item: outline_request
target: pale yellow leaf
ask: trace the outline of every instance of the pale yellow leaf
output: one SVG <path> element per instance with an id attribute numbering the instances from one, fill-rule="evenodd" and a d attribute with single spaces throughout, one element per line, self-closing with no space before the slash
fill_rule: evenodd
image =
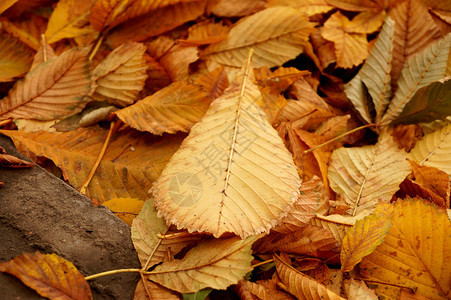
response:
<path id="1" fill-rule="evenodd" d="M 113 50 L 103 61 L 99 63 L 92 73 L 93 77 L 96 81 L 97 86 L 93 95 L 93 99 L 100 101 L 105 100 L 113 104 L 120 106 L 126 106 L 134 103 L 143 87 L 147 76 L 146 71 L 147 67 L 144 55 L 146 48 L 143 44 L 135 43 L 126 43 Z"/>
<path id="2" fill-rule="evenodd" d="M 367 210 L 372 211 L 379 201 L 387 202 L 390 201 L 393 195 L 398 190 L 399 185 L 410 172 L 410 168 L 409 163 L 405 160 L 407 153 L 399 149 L 388 132 L 384 131 L 379 137 L 378 143 L 374 145 L 352 148 L 341 148 L 334 151 L 331 158 L 328 175 L 331 187 L 334 191 L 343 196 L 346 202 L 351 208 L 349 213 L 353 216 Z"/>
<path id="3" fill-rule="evenodd" d="M 263 111 L 257 106 L 256 101 L 261 96 L 258 89 L 247 76 L 251 70 L 248 66 L 241 80 L 231 85 L 220 97 L 213 101 L 204 117 L 192 127 L 190 133 L 152 188 L 156 206 L 160 215 L 179 228 L 186 228 L 191 232 L 196 231 L 212 233 L 216 238 L 228 231 L 244 237 L 268 231 L 279 223 L 291 208 L 299 196 L 300 179 L 291 154 L 286 148 L 278 134 L 272 127 Z"/>
<path id="4" fill-rule="evenodd" d="M 449 233 L 451 229 L 451 224 L 444 210 L 438 208 L 434 205 L 427 204 L 422 198 L 415 200 L 398 200 L 395 204 L 394 213 L 391 219 L 392 225 L 382 244 L 378 246 L 374 252 L 363 259 L 360 265 L 360 269 L 365 277 L 370 280 L 385 282 L 390 285 L 379 285 L 377 290 L 392 299 L 398 299 L 401 287 L 415 289 L 417 293 L 430 299 L 440 299 L 449 298 L 451 290 L 451 270 L 449 266 L 451 262 L 451 237 Z"/>
<path id="5" fill-rule="evenodd" d="M 115 113 L 123 122 L 140 131 L 148 131 L 154 134 L 160 135 L 165 132 L 170 133 L 174 133 L 178 131 L 188 132 L 193 125 L 205 114 L 211 102 L 209 95 L 198 86 L 185 82 L 176 82 L 145 98 L 134 104 Z"/>
<path id="6" fill-rule="evenodd" d="M 254 57 L 253 62 L 256 67 L 266 66 L 271 67 L 278 66 L 302 53 L 303 47 L 308 40 L 308 36 L 313 30 L 313 23 L 309 22 L 301 9 L 296 9 L 289 7 L 273 7 L 264 10 L 247 17 L 242 18 L 230 31 L 227 39 L 219 43 L 209 46 L 202 54 L 203 58 L 225 65 L 239 67 L 245 59 L 250 48 L 254 49 Z"/>
<path id="7" fill-rule="evenodd" d="M 201 242 L 197 247 L 193 248 L 181 259 L 176 259 L 160 264 L 152 271 L 147 274 L 149 279 L 173 290 L 183 293 L 192 293 L 207 287 L 215 289 L 225 289 L 229 286 L 236 283 L 243 278 L 246 273 L 252 270 L 250 263 L 253 260 L 251 247 L 253 242 L 260 238 L 260 236 L 252 236 L 243 240 L 238 237 L 223 239 L 212 239 Z"/>
<path id="8" fill-rule="evenodd" d="M 451 125 L 447 125 L 442 128 L 424 136 L 415 146 L 409 154 L 409 158 L 421 165 L 423 165 L 434 167 L 451 174 Z"/>

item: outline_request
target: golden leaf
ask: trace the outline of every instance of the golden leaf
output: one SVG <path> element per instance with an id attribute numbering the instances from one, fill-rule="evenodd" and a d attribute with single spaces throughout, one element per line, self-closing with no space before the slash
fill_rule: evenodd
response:
<path id="1" fill-rule="evenodd" d="M 256 12 L 265 8 L 265 0 L 215 0 L 213 1 L 208 1 L 207 10 L 206 8 L 208 14 L 214 14 L 215 16 L 226 17 L 230 17 L 245 16 Z"/>
<path id="2" fill-rule="evenodd" d="M 229 28 L 221 23 L 213 23 L 209 21 L 199 23 L 192 26 L 188 29 L 188 35 L 187 39 L 180 39 L 176 41 L 183 46 L 195 46 L 206 45 L 216 43 L 221 41 L 227 38 L 229 30 Z"/>
<path id="3" fill-rule="evenodd" d="M 243 278 L 246 273 L 252 270 L 250 263 L 253 258 L 251 254 L 252 243 L 256 241 L 261 236 L 252 236 L 243 240 L 238 237 L 223 239 L 212 239 L 202 242 L 197 246 L 193 248 L 181 259 L 175 259 L 158 265 L 153 271 L 146 273 L 149 279 L 173 290 L 183 293 L 192 293 L 207 287 L 215 289 L 225 289 L 229 286 L 236 283 Z"/>
<path id="4" fill-rule="evenodd" d="M 0 14 L 1 14 L 5 11 L 10 7 L 15 4 L 18 0 L 5 0 L 0 3 Z"/>
<path id="5" fill-rule="evenodd" d="M 151 184 L 158 176 L 171 156 L 178 148 L 185 135 L 167 137 L 163 139 L 128 130 L 122 132 L 111 140 L 108 149 L 87 190 L 87 195 L 96 203 L 100 203 L 116 197 L 124 197 L 137 198 L 141 200 L 147 200 L 149 196 L 147 192 Z M 103 145 L 107 132 L 103 129 L 95 127 L 63 133 L 38 132 L 30 133 L 4 130 L 0 132 L 12 138 L 16 146 L 25 156 L 33 158 L 41 156 L 51 159 L 62 171 L 69 183 L 76 188 L 80 188 L 86 180 Z"/>
<path id="6" fill-rule="evenodd" d="M 55 254 L 42 254 L 37 251 L 34 255 L 25 253 L 7 262 L 0 263 L 0 272 L 7 272 L 17 277 L 26 285 L 38 292 L 41 296 L 52 299 L 76 299 L 81 300 L 92 299 L 92 295 L 88 283 L 72 263 L 62 258 Z"/>
<path id="7" fill-rule="evenodd" d="M 253 62 L 256 67 L 266 66 L 271 67 L 278 66 L 300 54 L 312 30 L 314 23 L 310 23 L 307 18 L 300 9 L 296 9 L 289 7 L 272 7 L 243 18 L 230 30 L 228 38 L 220 43 L 214 44 L 205 49 L 202 54 L 203 58 L 225 65 L 237 67 L 241 66 L 242 62 L 246 57 L 250 48 L 254 49 L 254 55 Z"/>
<path id="8" fill-rule="evenodd" d="M 153 199 L 149 199 L 145 203 L 140 213 L 133 221 L 131 229 L 131 237 L 135 248 L 142 266 L 148 268 L 168 259 L 167 254 L 175 255 L 192 241 L 200 240 L 198 236 L 188 235 L 181 235 L 174 238 L 166 238 L 164 239 L 158 236 L 161 235 L 170 234 L 169 229 L 163 219 L 157 217 L 157 213 L 153 205 Z"/>
<path id="9" fill-rule="evenodd" d="M 342 242 L 341 254 L 340 259 L 342 264 L 341 269 L 344 272 L 348 272 L 352 270 L 356 264 L 360 262 L 362 258 L 372 253 L 378 245 L 382 243 L 391 225 L 390 220 L 390 215 L 383 213 L 374 213 L 360 220 L 357 220 L 353 227 L 348 230 Z"/>
<path id="10" fill-rule="evenodd" d="M 113 199 L 103 202 L 102 205 L 107 207 L 117 216 L 124 222 L 131 227 L 134 217 L 140 212 L 143 205 L 144 201 L 132 198 L 113 198 Z"/>
<path id="11" fill-rule="evenodd" d="M 392 287 L 384 286 L 388 293 L 388 297 L 396 299 L 400 291 L 399 286 L 415 289 L 417 293 L 430 299 L 443 299 L 450 295 L 451 270 L 448 266 L 451 262 L 451 238 L 449 234 L 451 228 L 451 224 L 444 210 L 437 209 L 435 206 L 426 204 L 421 198 L 416 200 L 398 200 L 395 204 L 394 213 L 391 219 L 392 225 L 382 244 L 378 246 L 374 252 L 363 259 L 360 265 L 362 271 L 366 278 L 389 283 Z"/>
<path id="12" fill-rule="evenodd" d="M 214 99 L 220 96 L 229 85 L 227 74 L 222 66 L 212 71 L 202 75 L 197 78 L 193 83 L 200 86 L 206 91 L 207 91 L 210 96 Z"/>
<path id="13" fill-rule="evenodd" d="M 134 294 L 133 300 L 160 300 L 158 299 L 165 300 L 180 300 L 181 298 L 179 294 L 175 292 L 161 286 L 148 280 L 143 280 L 141 279 L 136 286 Z M 150 298 L 147 292 L 148 290 L 150 293 Z M 143 277 L 146 278 L 146 276 Z"/>
<path id="14" fill-rule="evenodd" d="M 354 216 L 359 213 L 367 210 L 372 211 L 379 201 L 387 202 L 391 200 L 393 194 L 398 190 L 398 186 L 410 172 L 409 163 L 405 160 L 406 154 L 403 150 L 399 150 L 393 140 L 389 133 L 385 131 L 379 137 L 379 142 L 375 145 L 366 146 L 355 148 L 340 148 L 334 151 L 331 158 L 328 175 L 331 188 L 336 192 L 343 196 L 347 204 L 351 206 L 350 214 Z"/>
<path id="15" fill-rule="evenodd" d="M 179 228 L 185 228 L 191 231 L 208 232 L 217 237 L 228 231 L 244 237 L 267 231 L 278 224 L 299 197 L 300 180 L 291 155 L 276 132 L 268 121 L 266 115 L 255 103 L 260 96 L 258 88 L 247 78 L 251 71 L 249 59 L 243 78 L 229 87 L 223 95 L 213 101 L 204 117 L 192 127 L 189 135 L 184 141 L 180 149 L 171 160 L 152 188 L 156 208 L 165 219 Z"/>
<path id="16" fill-rule="evenodd" d="M 281 280 L 287 288 L 289 292 L 295 296 L 299 299 L 313 299 L 336 300 L 340 300 L 344 299 L 333 292 L 320 283 L 298 271 L 292 267 L 287 256 L 280 257 L 274 254 L 274 260 L 276 264 L 277 272 Z"/>
<path id="17" fill-rule="evenodd" d="M 99 101 L 104 100 L 119 106 L 126 106 L 134 103 L 137 98 L 139 92 L 144 86 L 145 81 L 147 77 L 146 71 L 147 67 L 144 55 L 146 48 L 143 44 L 135 43 L 126 43 L 113 50 L 105 59 L 96 66 L 92 73 L 93 77 L 96 82 L 97 86 L 92 98 Z"/>
<path id="18" fill-rule="evenodd" d="M 4 98 L 0 102 L 0 120 L 10 118 L 19 118 L 49 120 L 72 115 L 78 113 L 86 104 L 88 100 L 86 96 L 91 93 L 91 81 L 89 69 L 88 54 L 87 49 L 79 49 L 75 48 L 42 64 L 26 75 L 22 81 L 18 81 L 10 91 L 8 96 Z"/>
<path id="19" fill-rule="evenodd" d="M 321 33 L 324 38 L 335 43 L 335 51 L 337 58 L 337 67 L 347 68 L 351 68 L 360 64 L 368 57 L 368 42 L 365 34 L 349 32 L 347 30 L 352 24 L 347 17 L 338 11 L 331 16 L 324 24 Z"/>
<path id="20" fill-rule="evenodd" d="M 95 31 L 93 28 L 88 26 L 88 24 L 92 2 L 91 0 L 59 0 L 50 17 L 45 35 L 47 42 L 51 44 L 65 38 L 72 38 L 94 33 Z"/>
<path id="21" fill-rule="evenodd" d="M 154 94 L 139 101 L 135 104 L 116 112 L 116 114 L 123 122 L 140 131 L 148 131 L 154 134 L 160 135 L 165 132 L 170 133 L 175 133 L 178 131 L 189 132 L 190 128 L 205 114 L 211 102 L 211 98 L 198 86 L 184 82 L 176 82 L 162 89 Z"/>
<path id="22" fill-rule="evenodd" d="M 16 39 L 5 34 L 0 34 L 0 82 L 11 81 L 16 77 L 20 76 L 27 72 L 30 68 L 33 55 L 33 52 L 29 49 L 23 44 L 16 40 Z"/>

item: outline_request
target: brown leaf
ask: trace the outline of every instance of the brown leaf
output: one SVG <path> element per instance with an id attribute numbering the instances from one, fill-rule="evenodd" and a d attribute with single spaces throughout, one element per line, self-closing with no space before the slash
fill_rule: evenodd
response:
<path id="1" fill-rule="evenodd" d="M 162 286 L 152 282 L 149 280 L 145 280 L 141 279 L 136 286 L 134 293 L 134 296 L 133 300 L 157 300 L 161 299 L 168 300 L 177 300 L 181 299 L 181 295 Z M 150 295 L 147 294 L 147 291 L 149 291 Z"/>
<path id="2" fill-rule="evenodd" d="M 198 46 L 211 44 L 219 42 L 227 38 L 229 28 L 221 23 L 214 23 L 210 21 L 199 23 L 192 26 L 188 29 L 188 37 L 185 39 L 178 39 L 176 42 L 183 46 Z"/>
<path id="3" fill-rule="evenodd" d="M 6 154 L 7 153 L 0 153 L 0 165 L 1 167 L 18 168 L 26 168 L 33 167 L 35 164 L 18 158 L 14 156 Z"/>
<path id="4" fill-rule="evenodd" d="M 209 1 L 206 9 L 208 14 L 213 14 L 217 16 L 224 17 L 230 17 L 245 16 L 256 12 L 265 8 L 265 4 L 266 4 L 264 0 L 212 0 L 214 1 Z"/>
<path id="5" fill-rule="evenodd" d="M 92 88 L 91 81 L 88 58 L 88 49 L 80 49 L 74 48 L 53 59 L 50 60 L 36 68 L 33 72 L 28 73 L 23 80 L 17 82 L 15 86 L 10 90 L 9 95 L 0 102 L 0 120 L 11 118 L 19 118 L 49 120 L 72 115 L 82 110 L 88 100 L 86 96 L 92 92 Z"/>
<path id="6" fill-rule="evenodd" d="M 418 141 L 423 137 L 423 133 L 421 128 L 418 124 L 413 124 L 407 125 L 399 124 L 394 127 L 392 134 L 394 140 L 398 145 L 399 150 L 403 148 L 406 152 L 410 152 Z"/>
<path id="7" fill-rule="evenodd" d="M 221 95 L 229 85 L 227 74 L 222 66 L 212 71 L 202 75 L 197 78 L 194 82 L 194 84 L 201 86 L 214 100 Z"/>
<path id="8" fill-rule="evenodd" d="M 41 296 L 53 299 L 77 299 L 81 300 L 92 299 L 91 291 L 87 282 L 72 263 L 67 261 L 55 254 L 42 254 L 37 251 L 34 255 L 26 253 L 11 260 L 6 262 L 0 263 L 0 271 L 9 273 L 19 278 L 25 284 L 39 293 Z"/>

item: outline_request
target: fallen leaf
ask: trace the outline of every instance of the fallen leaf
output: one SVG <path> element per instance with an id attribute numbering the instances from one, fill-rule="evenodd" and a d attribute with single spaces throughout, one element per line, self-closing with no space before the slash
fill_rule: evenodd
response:
<path id="1" fill-rule="evenodd" d="M 144 203 L 144 201 L 132 198 L 115 198 L 104 202 L 103 201 L 102 205 L 107 207 L 117 216 L 128 225 L 132 226 L 133 219 L 137 216 L 141 209 Z"/>
<path id="2" fill-rule="evenodd" d="M 398 145 L 398 149 L 403 149 L 407 152 L 410 152 L 417 142 L 423 137 L 423 133 L 421 128 L 419 125 L 413 124 L 409 125 L 405 125 L 399 124 L 394 127 L 392 134 L 394 140 Z"/>
<path id="3" fill-rule="evenodd" d="M 303 10 L 308 16 L 313 16 L 319 14 L 323 14 L 328 12 L 334 8 L 328 4 L 326 0 L 306 0 L 302 1 L 292 0 L 267 0 L 267 7 L 282 6 L 289 6 L 295 8 L 299 8 Z"/>
<path id="4" fill-rule="evenodd" d="M 176 42 L 183 46 L 197 46 L 206 45 L 210 44 L 217 43 L 227 38 L 229 30 L 229 28 L 221 23 L 215 23 L 208 21 L 200 23 L 191 26 L 188 30 L 188 37 L 185 39 L 178 39 Z"/>
<path id="5" fill-rule="evenodd" d="M 245 70 L 245 74 L 241 80 L 231 85 L 222 96 L 213 101 L 204 117 L 192 127 L 189 135 L 184 141 L 180 149 L 172 158 L 159 178 L 152 187 L 156 207 L 160 216 L 176 225 L 178 229 L 185 228 L 191 232 L 196 231 L 210 233 L 217 237 L 228 231 L 244 237 L 268 231 L 277 224 L 293 205 L 299 195 L 300 180 L 291 155 L 276 132 L 269 123 L 265 114 L 255 103 L 260 94 L 258 88 L 246 77 L 252 69 L 248 65 Z"/>
<path id="6" fill-rule="evenodd" d="M 305 275 L 295 269 L 290 265 L 289 258 L 285 256 L 279 257 L 281 256 L 274 255 L 274 260 L 276 264 L 277 272 L 281 280 L 285 285 L 290 293 L 297 297 L 299 299 L 323 299 L 327 300 L 332 299 L 344 299 L 328 289 L 324 285 Z"/>
<path id="7" fill-rule="evenodd" d="M 355 300 L 364 299 L 373 300 L 377 300 L 378 298 L 375 292 L 366 285 L 364 281 L 351 278 L 351 279 L 345 281 L 344 287 L 345 293 L 348 298 L 348 300 Z"/>
<path id="8" fill-rule="evenodd" d="M 92 299 L 91 291 L 87 282 L 72 263 L 62 258 L 55 254 L 42 254 L 37 252 L 34 254 L 25 253 L 7 262 L 0 263 L 0 272 L 5 272 L 11 274 L 20 279 L 23 283 L 37 292 L 44 297 L 54 299 L 80 299 L 78 300 Z"/>
<path id="9" fill-rule="evenodd" d="M 265 8 L 265 0 L 215 0 L 213 1 L 208 1 L 208 4 L 206 10 L 209 14 L 213 14 L 217 16 L 224 17 L 230 17 L 245 16 L 256 12 L 260 10 Z"/>
<path id="10" fill-rule="evenodd" d="M 153 205 L 153 199 L 149 199 L 144 204 L 138 216 L 133 221 L 131 228 L 131 237 L 135 248 L 142 266 L 148 268 L 168 259 L 167 254 L 169 252 L 173 255 L 175 255 L 190 243 L 199 240 L 199 236 L 187 235 L 183 235 L 175 236 L 175 238 L 162 238 L 158 236 L 173 233 L 166 224 L 163 219 L 157 217 L 157 213 Z"/>
<path id="11" fill-rule="evenodd" d="M 123 122 L 140 131 L 147 131 L 159 135 L 166 133 L 175 133 L 178 131 L 188 132 L 193 125 L 204 115 L 211 103 L 211 98 L 198 86 L 184 82 L 176 82 L 143 99 L 134 104 L 116 112 L 116 114 Z"/>
<path id="12" fill-rule="evenodd" d="M 100 62 L 92 72 L 93 79 L 95 80 L 97 85 L 92 98 L 99 101 L 105 100 L 113 104 L 123 107 L 132 104 L 137 100 L 138 94 L 143 88 L 147 76 L 146 71 L 147 67 L 144 55 L 146 48 L 143 44 L 135 43 L 125 43 L 112 51 L 102 62 Z"/>
<path id="13" fill-rule="evenodd" d="M 238 237 L 226 239 L 213 239 L 202 242 L 197 246 L 193 248 L 180 260 L 176 259 L 158 265 L 153 271 L 146 273 L 149 279 L 173 290 L 183 293 L 192 293 L 207 287 L 218 289 L 224 289 L 242 279 L 246 273 L 252 270 L 250 263 L 252 259 L 251 250 L 252 243 L 256 241 L 261 236 L 252 236 L 243 240 Z"/>
<path id="14" fill-rule="evenodd" d="M 400 290 L 399 286 L 415 289 L 418 294 L 431 299 L 442 299 L 450 293 L 451 271 L 448 267 L 451 260 L 451 238 L 448 233 L 451 229 L 451 224 L 444 210 L 437 209 L 435 206 L 426 204 L 421 198 L 416 200 L 398 200 L 395 204 L 394 213 L 391 219 L 392 225 L 383 243 L 379 245 L 373 253 L 363 259 L 360 266 L 365 278 L 388 283 L 391 287 L 384 286 L 390 294 L 385 294 L 391 298 L 398 297 Z"/>
<path id="15" fill-rule="evenodd" d="M 87 96 L 92 92 L 87 49 L 79 49 L 75 48 L 42 64 L 26 75 L 24 79 L 16 83 L 7 96 L 0 101 L 0 120 L 11 118 L 17 118 L 50 120 L 72 115 L 82 110 L 87 102 Z"/>
<path id="16" fill-rule="evenodd" d="M 9 36 L 5 34 L 0 34 L 0 81 L 3 82 L 8 81 L 12 81 L 14 77 L 18 77 L 22 75 L 28 71 L 31 65 L 32 58 L 33 56 L 33 52 L 23 44 L 14 38 Z"/>
<path id="17" fill-rule="evenodd" d="M 135 289 L 133 299 L 136 300 L 155 300 L 159 299 L 172 300 L 180 300 L 181 298 L 179 294 L 161 286 L 148 280 L 143 280 L 141 279 L 138 283 Z M 149 291 L 150 295 L 147 294 L 147 291 Z"/>
<path id="18" fill-rule="evenodd" d="M 202 54 L 202 58 L 214 61 L 220 64 L 229 66 L 240 67 L 247 55 L 250 48 L 254 48 L 253 64 L 257 67 L 265 66 L 272 67 L 280 65 L 289 60 L 294 58 L 301 53 L 303 47 L 307 41 L 314 24 L 310 22 L 300 9 L 296 9 L 288 7 L 273 7 L 261 11 L 249 16 L 243 18 L 230 30 L 228 38 L 221 42 L 212 45 L 205 49 Z"/>

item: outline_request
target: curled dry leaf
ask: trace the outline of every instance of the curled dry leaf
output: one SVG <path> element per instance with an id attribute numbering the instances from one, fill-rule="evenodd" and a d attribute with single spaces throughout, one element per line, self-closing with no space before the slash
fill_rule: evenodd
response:
<path id="1" fill-rule="evenodd" d="M 332 257 L 338 254 L 339 250 L 338 244 L 333 235 L 327 230 L 321 227 L 312 225 L 307 225 L 307 226 L 299 228 L 296 231 L 285 234 L 276 233 L 272 233 L 258 241 L 256 243 L 253 248 L 258 253 L 269 253 L 281 251 L 282 252 L 308 256 L 321 257 Z"/>
<path id="2" fill-rule="evenodd" d="M 35 164 L 18 158 L 14 156 L 6 154 L 7 153 L 0 153 L 0 165 L 1 167 L 18 168 L 26 168 L 33 167 Z"/>
<path id="3" fill-rule="evenodd" d="M 178 131 L 188 132 L 193 125 L 205 114 L 211 102 L 209 95 L 198 86 L 185 82 L 175 82 L 152 95 L 145 98 L 139 101 L 135 104 L 116 112 L 116 114 L 123 122 L 140 131 L 147 131 L 159 135 L 166 133 L 175 133 Z"/>
<path id="4" fill-rule="evenodd" d="M 309 22 L 302 10 L 289 7 L 273 7 L 264 10 L 244 18 L 235 25 L 230 31 L 227 39 L 219 43 L 209 46 L 202 54 L 203 58 L 225 65 L 230 66 L 239 67 L 246 58 L 250 48 L 253 48 L 255 53 L 253 61 L 256 67 L 266 66 L 271 67 L 278 66 L 289 60 L 294 58 L 302 52 L 303 47 L 308 40 L 308 36 L 313 30 L 313 23 Z"/>
<path id="5" fill-rule="evenodd" d="M 19 118 L 48 120 L 60 118 L 75 114 L 82 110 L 88 100 L 86 96 L 92 92 L 88 58 L 88 49 L 80 49 L 74 48 L 42 64 L 26 75 L 24 79 L 17 82 L 6 97 L 0 101 L 0 120 L 11 118 Z"/>
<path id="6" fill-rule="evenodd" d="M 345 300 L 327 288 L 322 284 L 298 271 L 291 266 L 290 260 L 287 255 L 280 256 L 274 255 L 274 260 L 276 264 L 277 272 L 283 284 L 287 287 L 288 291 L 299 299 L 314 299 L 337 300 Z"/>
<path id="7" fill-rule="evenodd" d="M 215 289 L 225 289 L 229 286 L 236 283 L 243 278 L 246 273 L 252 270 L 250 264 L 253 258 L 251 248 L 253 242 L 260 238 L 260 236 L 252 236 L 243 240 L 238 237 L 223 239 L 212 239 L 202 242 L 186 254 L 183 259 L 176 259 L 160 264 L 152 271 L 147 274 L 149 279 L 173 290 L 183 293 L 192 293 L 207 287 Z"/>
<path id="8" fill-rule="evenodd" d="M 72 263 L 62 258 L 55 254 L 42 254 L 37 252 L 34 254 L 25 253 L 7 262 L 0 263 L 0 272 L 4 272 L 9 273 L 17 277 L 26 285 L 38 292 L 41 296 L 53 299 L 74 299 L 81 300 L 92 299 L 91 291 L 87 282 Z"/>
<path id="9" fill-rule="evenodd" d="M 92 73 L 97 85 L 92 98 L 99 101 L 105 100 L 113 104 L 123 107 L 134 103 L 137 98 L 139 92 L 144 86 L 145 81 L 147 77 L 146 71 L 147 67 L 144 55 L 146 48 L 143 44 L 135 43 L 125 43 L 112 51 L 103 61 L 99 63 Z"/>
<path id="10" fill-rule="evenodd" d="M 415 289 L 417 293 L 430 299 L 443 299 L 450 295 L 451 289 L 451 271 L 449 267 L 451 260 L 451 238 L 449 234 L 451 228 L 451 224 L 444 210 L 439 209 L 421 199 L 414 200 L 399 200 L 395 203 L 394 212 L 391 219 L 392 225 L 383 243 L 379 245 L 373 253 L 363 258 L 360 268 L 367 279 L 385 282 L 391 285 L 380 285 L 376 290 L 391 298 L 398 298 L 400 291 L 400 286 L 408 288 Z"/>

